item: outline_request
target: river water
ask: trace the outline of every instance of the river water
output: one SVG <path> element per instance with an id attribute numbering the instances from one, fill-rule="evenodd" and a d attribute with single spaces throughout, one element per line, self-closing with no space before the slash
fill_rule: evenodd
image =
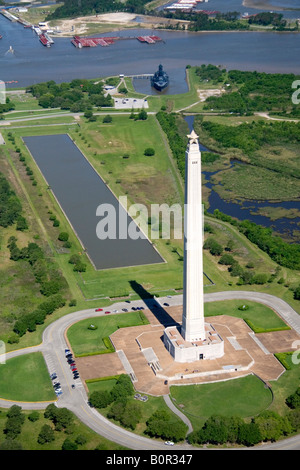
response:
<path id="1" fill-rule="evenodd" d="M 157 69 L 159 63 L 162 63 L 170 78 L 169 94 L 186 92 L 185 69 L 186 65 L 199 65 L 206 63 L 221 65 L 229 69 L 253 70 L 284 73 L 289 72 L 300 73 L 298 57 L 300 48 L 300 34 L 294 33 L 224 32 L 206 32 L 196 33 L 139 29 L 135 30 L 119 31 L 116 35 L 129 38 L 153 33 L 160 36 L 163 41 L 152 45 L 144 44 L 135 39 L 121 40 L 108 47 L 101 47 L 78 49 L 72 45 L 69 38 L 54 38 L 55 44 L 50 48 L 43 47 L 32 29 L 25 29 L 19 24 L 10 22 L 0 14 L 0 33 L 4 37 L 0 41 L 0 80 L 19 82 L 8 86 L 25 86 L 35 83 L 50 80 L 58 82 L 69 81 L 75 78 L 95 78 L 109 75 L 152 73 Z M 136 80 L 138 91 L 151 92 L 149 80 Z M 15 53 L 8 52 L 11 45 Z"/>

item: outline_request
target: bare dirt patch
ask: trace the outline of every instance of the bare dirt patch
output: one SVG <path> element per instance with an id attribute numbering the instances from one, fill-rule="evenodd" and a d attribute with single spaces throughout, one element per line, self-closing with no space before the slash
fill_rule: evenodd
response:
<path id="1" fill-rule="evenodd" d="M 207 98 L 211 96 L 220 96 L 226 91 L 223 89 L 211 89 L 199 90 L 198 88 L 197 92 L 201 102 L 207 101 L 206 100 Z"/>

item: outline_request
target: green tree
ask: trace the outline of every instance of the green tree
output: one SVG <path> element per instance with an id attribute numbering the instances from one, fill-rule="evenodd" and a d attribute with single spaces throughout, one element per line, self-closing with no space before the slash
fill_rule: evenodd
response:
<path id="1" fill-rule="evenodd" d="M 84 113 L 84 117 L 87 119 L 91 119 L 93 115 L 93 111 L 91 109 L 87 109 Z"/>
<path id="2" fill-rule="evenodd" d="M 138 114 L 138 120 L 147 120 L 147 113 L 143 108 Z"/>
<path id="3" fill-rule="evenodd" d="M 104 115 L 103 122 L 104 123 L 111 123 L 112 121 L 112 117 L 110 115 L 106 115 L 105 117 Z"/>
<path id="4" fill-rule="evenodd" d="M 62 445 L 62 450 L 77 450 L 78 448 L 78 447 L 77 443 L 73 441 L 69 438 L 66 438 Z"/>
<path id="5" fill-rule="evenodd" d="M 60 232 L 59 237 L 58 235 L 58 240 L 63 241 L 68 241 L 69 237 L 69 234 L 66 232 Z"/>
<path id="6" fill-rule="evenodd" d="M 147 427 L 145 432 L 149 435 L 153 437 L 160 437 L 163 439 L 172 440 L 175 442 L 177 442 L 184 439 L 187 431 L 187 427 L 182 421 L 178 421 L 174 422 L 171 418 L 170 414 L 164 410 L 160 410 L 153 413 L 146 423 Z"/>
<path id="7" fill-rule="evenodd" d="M 28 229 L 28 225 L 26 220 L 23 216 L 19 215 L 17 219 L 17 222 L 16 229 L 20 231 L 24 231 L 24 230 Z"/>
<path id="8" fill-rule="evenodd" d="M 45 424 L 42 427 L 40 432 L 38 436 L 37 442 L 42 445 L 46 443 L 48 443 L 54 441 L 55 437 L 54 434 L 54 430 L 49 425 Z"/>
<path id="9" fill-rule="evenodd" d="M 93 392 L 92 392 L 89 398 L 89 400 L 92 406 L 96 408 L 105 408 L 112 403 L 113 399 L 111 394 L 107 391 L 95 391 Z"/>
<path id="10" fill-rule="evenodd" d="M 38 420 L 39 420 L 40 416 L 38 411 L 32 411 L 28 416 L 29 421 L 34 422 Z"/>
<path id="11" fill-rule="evenodd" d="M 146 148 L 144 151 L 144 155 L 147 156 L 151 156 L 155 155 L 155 151 L 154 149 L 149 147 L 150 148 Z"/>
<path id="12" fill-rule="evenodd" d="M 140 420 L 142 416 L 141 407 L 141 403 L 139 402 L 131 403 L 133 402 L 127 402 L 120 418 L 120 423 L 124 426 L 133 430 L 135 429 Z"/>
<path id="13" fill-rule="evenodd" d="M 239 426 L 238 439 L 238 443 L 242 445 L 248 446 L 252 446 L 257 444 L 262 441 L 262 436 L 260 432 L 259 426 L 255 423 L 253 422 L 249 422 L 251 423 L 244 423 Z"/>
<path id="14" fill-rule="evenodd" d="M 208 238 L 204 243 L 203 247 L 204 249 L 208 249 L 212 255 L 217 256 L 222 254 L 223 249 L 221 245 L 214 239 L 212 238 Z"/>
<path id="15" fill-rule="evenodd" d="M 232 265 L 236 262 L 232 255 L 228 254 L 223 254 L 220 259 L 218 263 L 224 265 Z"/>
<path id="16" fill-rule="evenodd" d="M 254 419 L 255 424 L 257 424 L 261 434 L 262 440 L 267 441 L 275 441 L 279 439 L 282 435 L 286 434 L 290 431 L 290 427 L 287 419 L 282 417 L 276 413 L 272 411 L 267 410 L 262 412 L 259 416 Z"/>
<path id="17" fill-rule="evenodd" d="M 288 396 L 286 400 L 286 404 L 291 408 L 293 409 L 297 409 L 300 408 L 300 387 L 298 387 L 296 391 L 292 394 Z"/>

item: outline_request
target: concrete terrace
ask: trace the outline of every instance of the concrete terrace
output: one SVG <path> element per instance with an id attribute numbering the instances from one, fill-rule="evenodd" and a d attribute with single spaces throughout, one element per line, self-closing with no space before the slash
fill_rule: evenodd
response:
<path id="1" fill-rule="evenodd" d="M 285 369 L 275 357 L 274 352 L 290 351 L 293 341 L 300 339 L 299 335 L 293 330 L 287 330 L 269 333 L 254 334 L 244 321 L 235 317 L 223 316 L 209 317 L 209 321 L 218 331 L 224 341 L 224 356 L 217 359 L 196 361 L 192 363 L 175 363 L 165 347 L 163 341 L 164 326 L 150 310 L 143 310 L 151 324 L 141 326 L 119 329 L 110 336 L 116 350 L 115 353 L 78 358 L 76 362 L 82 379 L 103 377 L 120 373 L 129 373 L 137 391 L 156 396 L 169 394 L 169 385 L 206 383 L 240 377 L 250 374 L 255 374 L 266 382 L 278 379 Z M 166 313 L 175 325 L 181 323 L 182 313 L 182 306 L 165 307 Z"/>

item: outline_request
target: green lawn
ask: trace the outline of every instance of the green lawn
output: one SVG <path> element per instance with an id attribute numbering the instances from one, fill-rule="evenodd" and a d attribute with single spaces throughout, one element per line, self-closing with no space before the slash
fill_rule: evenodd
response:
<path id="1" fill-rule="evenodd" d="M 292 354 L 285 354 L 285 360 L 289 367 L 282 376 L 281 375 L 277 381 L 272 381 L 271 384 L 274 395 L 274 401 L 272 404 L 271 409 L 282 415 L 284 415 L 289 409 L 285 404 L 285 400 L 289 395 L 294 393 L 298 387 L 300 382 L 300 369 L 299 364 L 294 364 Z M 296 353 L 296 358 L 299 359 L 299 354 Z"/>
<path id="2" fill-rule="evenodd" d="M 239 416 L 243 418 L 254 416 L 268 407 L 272 401 L 272 396 L 270 390 L 265 388 L 264 383 L 255 376 L 250 375 L 242 378 L 216 383 L 197 385 L 192 385 L 184 387 L 178 386 L 172 386 L 170 393 L 177 407 L 189 417 L 195 429 L 199 428 L 208 417 L 212 415 L 235 416 Z"/>
<path id="3" fill-rule="evenodd" d="M 10 359 L 4 364 L 0 364 L 0 397 L 9 400 L 30 402 L 43 401 L 55 401 L 56 398 L 45 362 L 41 353 L 32 353 Z"/>
<path id="4" fill-rule="evenodd" d="M 125 314 L 111 315 L 100 316 L 96 318 L 83 320 L 72 325 L 68 330 L 67 335 L 75 355 L 94 353 L 106 352 L 106 347 L 103 342 L 103 338 L 107 337 L 119 328 L 140 325 L 147 323 L 147 321 L 142 312 L 130 312 Z M 91 324 L 97 327 L 97 329 L 90 329 L 88 328 Z"/>
<path id="5" fill-rule="evenodd" d="M 260 303 L 249 301 L 238 300 L 221 301 L 217 302 L 205 302 L 205 316 L 224 315 L 228 315 L 249 320 L 255 327 L 255 329 L 266 331 L 274 329 L 282 329 L 286 328 L 285 322 L 270 308 Z M 247 310 L 243 311 L 237 308 L 243 305 L 250 307 Z"/>

